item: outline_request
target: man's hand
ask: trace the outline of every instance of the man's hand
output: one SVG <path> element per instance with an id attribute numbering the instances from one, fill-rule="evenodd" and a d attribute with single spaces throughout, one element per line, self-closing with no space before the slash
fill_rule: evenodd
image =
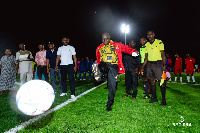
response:
<path id="1" fill-rule="evenodd" d="M 139 73 L 138 72 L 138 68 L 135 69 L 135 74 Z"/>
<path id="2" fill-rule="evenodd" d="M 163 68 L 163 72 L 166 73 L 166 66 L 164 64 Z"/>
<path id="3" fill-rule="evenodd" d="M 49 68 L 47 68 L 47 73 L 49 73 Z"/>
<path id="4" fill-rule="evenodd" d="M 55 71 L 58 72 L 58 66 L 55 66 Z"/>
<path id="5" fill-rule="evenodd" d="M 77 70 L 77 66 L 74 66 L 74 72 L 78 71 Z"/>
<path id="6" fill-rule="evenodd" d="M 138 51 L 134 51 L 132 54 L 132 56 L 136 57 L 137 55 L 138 57 L 139 53 Z"/>
<path id="7" fill-rule="evenodd" d="M 141 73 L 143 76 L 144 72 L 144 68 L 141 69 Z"/>

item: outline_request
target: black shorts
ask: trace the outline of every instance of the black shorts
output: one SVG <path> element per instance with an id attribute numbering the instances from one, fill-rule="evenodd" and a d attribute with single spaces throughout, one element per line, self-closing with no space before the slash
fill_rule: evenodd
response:
<path id="1" fill-rule="evenodd" d="M 143 76 L 141 73 L 140 75 L 140 79 L 146 79 L 147 77 L 147 65 L 145 65 L 144 70 Z M 140 65 L 140 71 L 142 69 L 143 63 Z"/>
<path id="2" fill-rule="evenodd" d="M 148 62 L 147 65 L 147 78 L 149 79 L 153 79 L 154 78 L 160 81 L 162 76 L 163 70 L 162 71 L 163 67 L 163 62 L 161 61 L 156 61 L 152 62 Z"/>

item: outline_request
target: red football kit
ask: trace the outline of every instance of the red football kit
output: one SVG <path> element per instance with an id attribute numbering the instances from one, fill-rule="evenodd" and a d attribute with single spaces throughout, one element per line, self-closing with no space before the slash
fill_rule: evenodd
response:
<path id="1" fill-rule="evenodd" d="M 195 63 L 195 59 L 191 57 L 190 59 L 186 58 L 185 60 L 186 68 L 186 74 L 194 74 L 194 65 L 193 64 Z"/>
<path id="2" fill-rule="evenodd" d="M 182 59 L 183 58 L 180 57 L 176 58 L 175 65 L 175 72 L 174 70 L 175 74 L 182 73 L 182 69 L 181 62 L 182 64 Z"/>

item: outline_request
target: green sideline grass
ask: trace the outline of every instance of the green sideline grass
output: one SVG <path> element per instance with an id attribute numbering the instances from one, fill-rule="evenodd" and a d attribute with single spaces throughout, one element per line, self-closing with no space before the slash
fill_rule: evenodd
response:
<path id="1" fill-rule="evenodd" d="M 106 84 L 96 89 L 80 98 L 76 101 L 71 103 L 39 120 L 36 122 L 26 127 L 19 132 L 60 132 L 117 132 L 126 132 L 130 133 L 135 132 L 144 132 L 151 133 L 149 132 L 161 133 L 192 132 L 200 132 L 200 113 L 199 109 L 200 105 L 200 85 L 187 84 L 185 85 L 177 83 L 168 83 L 168 87 L 166 93 L 167 106 L 160 106 L 161 98 L 161 94 L 160 89 L 157 85 L 157 94 L 159 102 L 157 103 L 148 103 L 148 99 L 144 100 L 140 98 L 144 97 L 143 92 L 142 84 L 140 81 L 139 83 L 137 99 L 133 100 L 129 97 L 125 98 L 121 97 L 125 94 L 125 88 L 124 75 L 122 75 L 122 81 L 118 83 L 118 90 L 116 91 L 115 102 L 112 107 L 113 111 L 106 111 L 106 103 L 108 95 L 108 90 L 104 89 Z M 200 84 L 200 74 L 195 74 L 196 78 L 196 84 Z M 183 74 L 183 81 L 186 82 L 186 76 L 187 75 Z M 181 125 L 177 126 L 172 125 L 180 122 Z M 183 126 L 183 123 L 187 124 L 191 124 L 191 126 Z M 174 74 L 172 74 L 172 81 L 174 78 Z M 181 124 L 181 120 L 185 119 Z M 182 119 L 180 117 L 184 117 Z"/>
<path id="2" fill-rule="evenodd" d="M 3 132 L 7 131 L 12 128 L 34 117 L 31 116 L 27 116 L 22 114 L 17 108 L 15 100 L 15 95 L 17 91 L 6 91 L 4 94 L 0 95 L 0 101 L 1 105 L 0 110 L 0 133 Z M 87 80 L 85 81 L 76 80 L 76 95 L 78 95 L 96 86 L 96 84 L 101 84 L 94 81 L 88 81 L 88 80 L 88 74 L 86 78 Z M 60 89 L 55 95 L 55 99 L 53 105 L 50 107 L 52 108 L 70 99 L 70 92 L 69 85 L 69 81 L 67 81 L 68 95 L 66 96 L 60 97 Z M 19 74 L 17 77 L 17 82 L 19 82 Z M 58 81 L 57 84 L 59 84 Z M 18 88 L 20 87 L 18 86 L 17 86 Z"/>

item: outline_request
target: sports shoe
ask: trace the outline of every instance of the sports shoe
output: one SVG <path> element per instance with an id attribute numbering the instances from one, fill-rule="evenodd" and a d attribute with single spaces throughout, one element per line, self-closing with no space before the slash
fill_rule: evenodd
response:
<path id="1" fill-rule="evenodd" d="M 85 80 L 87 79 L 82 79 Z"/>
<path id="2" fill-rule="evenodd" d="M 166 106 L 167 104 L 166 105 L 166 100 L 162 100 L 161 104 L 159 105 L 162 106 Z"/>
<path id="3" fill-rule="evenodd" d="M 67 95 L 67 93 L 61 93 L 60 97 L 61 96 Z"/>
<path id="4" fill-rule="evenodd" d="M 192 83 L 195 84 L 195 82 Z"/>
<path id="5" fill-rule="evenodd" d="M 149 99 L 151 97 L 149 96 L 145 96 L 141 99 Z"/>
<path id="6" fill-rule="evenodd" d="M 75 97 L 75 95 L 71 95 L 71 99 L 74 99 Z"/>
<path id="7" fill-rule="evenodd" d="M 148 103 L 157 103 L 158 101 L 158 99 L 151 98 Z"/>

